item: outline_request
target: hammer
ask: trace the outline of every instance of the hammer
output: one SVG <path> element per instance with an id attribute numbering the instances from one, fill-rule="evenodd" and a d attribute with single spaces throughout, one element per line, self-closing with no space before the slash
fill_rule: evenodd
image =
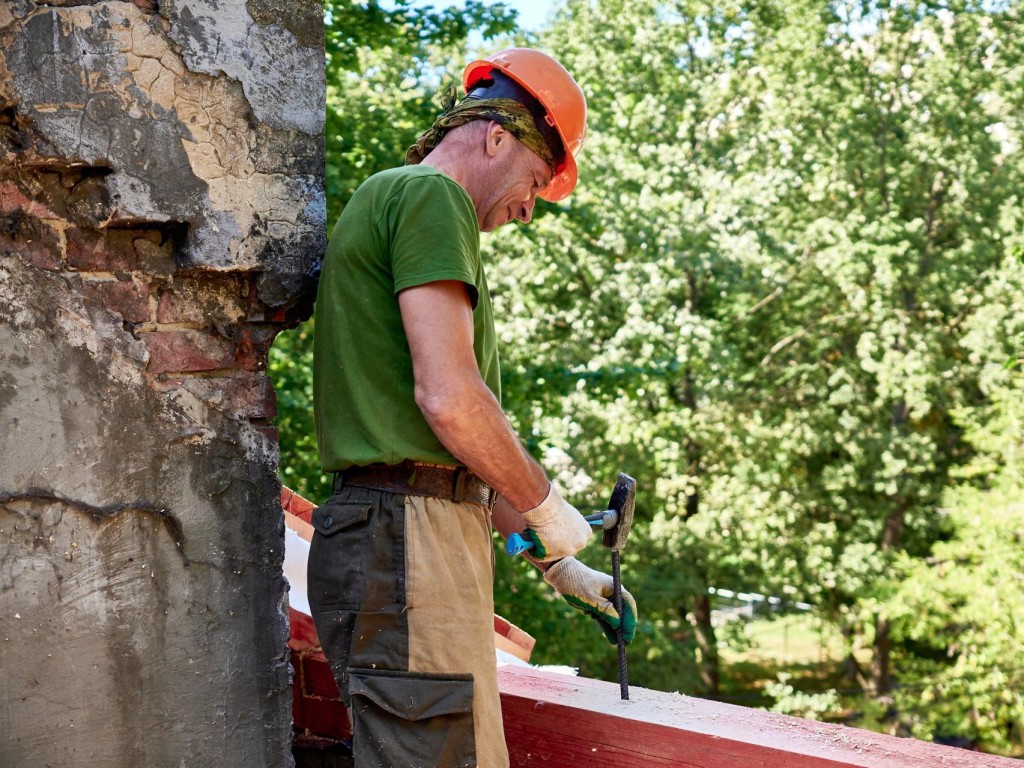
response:
<path id="1" fill-rule="evenodd" d="M 603 531 L 603 545 L 611 550 L 613 586 L 613 605 L 620 618 L 620 624 L 616 631 L 618 651 L 620 692 L 622 700 L 629 700 L 627 665 L 622 623 L 623 612 L 622 603 L 622 590 L 620 572 L 620 553 L 625 547 L 633 518 L 635 507 L 636 480 L 625 473 L 620 473 L 609 502 L 607 510 L 584 516 L 590 525 Z M 506 550 L 511 557 L 533 548 L 533 542 L 526 540 L 519 533 L 514 533 L 507 539 Z"/>

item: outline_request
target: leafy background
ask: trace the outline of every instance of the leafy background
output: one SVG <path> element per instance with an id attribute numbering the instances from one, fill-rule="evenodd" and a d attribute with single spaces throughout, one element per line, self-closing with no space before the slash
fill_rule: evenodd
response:
<path id="1" fill-rule="evenodd" d="M 363 178 L 402 162 L 405 149 L 438 112 L 436 95 L 471 57 L 515 44 L 540 46 L 561 60 L 583 85 L 591 111 L 579 188 L 566 202 L 538 204 L 533 224 L 483 239 L 498 321 L 506 408 L 523 439 L 582 509 L 602 509 L 619 470 L 639 480 L 637 519 L 624 560 L 624 578 L 640 603 L 641 627 L 630 654 L 631 682 L 1018 756 L 1024 754 L 1024 240 L 1022 230 L 1024 35 L 1020 2 L 757 0 L 711 2 L 565 0 L 537 32 L 519 30 L 515 11 L 499 3 L 471 2 L 452 8 L 328 0 L 327 185 L 331 222 Z M 533 571 L 497 551 L 497 610 L 539 639 L 534 662 L 576 665 L 584 675 L 616 680 L 615 651 L 594 628 L 555 597 Z M 270 367 L 278 391 L 283 481 L 315 502 L 327 497 L 311 424 L 312 322 L 279 336 Z M 581 557 L 607 569 L 607 553 L 595 543 Z M 722 592 L 768 595 L 775 600 L 729 599 Z M 773 655 L 771 636 L 786 643 Z"/>

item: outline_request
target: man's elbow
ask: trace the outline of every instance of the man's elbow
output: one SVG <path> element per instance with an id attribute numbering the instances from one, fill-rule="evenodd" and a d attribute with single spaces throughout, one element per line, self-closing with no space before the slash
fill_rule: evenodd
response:
<path id="1" fill-rule="evenodd" d="M 417 386 L 415 392 L 415 401 L 425 419 L 435 432 L 444 431 L 453 426 L 459 419 L 461 410 L 459 404 L 460 398 L 457 392 L 451 387 L 430 388 Z"/>
<path id="2" fill-rule="evenodd" d="M 427 422 L 436 433 L 444 433 L 457 428 L 458 424 L 475 420 L 485 412 L 487 405 L 485 396 L 489 393 L 481 382 L 479 386 L 474 386 L 472 382 L 460 382 L 450 378 L 435 386 L 424 386 L 417 383 L 415 390 L 415 401 Z"/>

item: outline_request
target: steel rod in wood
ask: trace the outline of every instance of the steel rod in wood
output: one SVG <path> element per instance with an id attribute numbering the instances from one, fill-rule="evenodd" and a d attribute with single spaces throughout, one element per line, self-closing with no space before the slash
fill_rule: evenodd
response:
<path id="1" fill-rule="evenodd" d="M 616 633 L 618 651 L 619 673 L 620 692 L 622 700 L 629 700 L 626 648 L 623 631 L 623 617 L 622 589 L 620 571 L 620 550 L 612 549 L 613 598 L 614 606 L 620 620 Z"/>

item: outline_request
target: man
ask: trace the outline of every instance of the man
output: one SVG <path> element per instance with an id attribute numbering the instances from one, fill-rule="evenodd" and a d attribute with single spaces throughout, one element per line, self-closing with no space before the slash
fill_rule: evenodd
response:
<path id="1" fill-rule="evenodd" d="M 316 511 L 308 571 L 309 597 L 318 634 L 353 718 L 353 749 L 357 767 L 506 768 L 509 764 L 502 729 L 493 640 L 493 574 L 492 523 L 504 536 L 520 531 L 535 541 L 533 561 L 557 591 L 612 632 L 621 622 L 610 602 L 611 578 L 586 567 L 571 557 L 591 539 L 591 526 L 561 496 L 522 446 L 501 409 L 498 360 L 490 300 L 479 252 L 479 234 L 516 220 L 529 223 L 537 195 L 554 201 L 569 195 L 577 179 L 575 157 L 585 136 L 586 104 L 580 87 L 560 64 L 537 50 L 511 49 L 468 65 L 463 78 L 467 96 L 459 105 L 450 94 L 444 113 L 409 151 L 406 166 L 371 176 L 354 194 L 332 233 L 316 303 L 314 396 L 317 438 L 324 470 L 335 474 L 333 497 Z M 631 637 L 635 627 L 635 604 L 628 595 L 623 629 Z"/>

